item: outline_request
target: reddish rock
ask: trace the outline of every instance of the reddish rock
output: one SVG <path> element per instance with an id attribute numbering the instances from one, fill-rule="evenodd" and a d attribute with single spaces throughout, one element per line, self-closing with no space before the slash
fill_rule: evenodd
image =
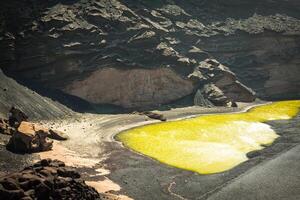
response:
<path id="1" fill-rule="evenodd" d="M 9 142 L 7 145 L 8 149 L 14 152 L 19 152 L 26 153 L 44 151 L 51 150 L 52 148 L 52 141 L 49 141 L 47 137 L 49 134 L 47 129 L 33 123 L 23 121 L 18 128 L 16 133 L 14 133 Z"/>
<path id="2" fill-rule="evenodd" d="M 85 183 L 81 178 L 80 174 L 70 167 L 66 167 L 64 163 L 60 161 L 47 159 L 36 163 L 32 166 L 26 168 L 19 172 L 14 173 L 1 177 L 0 178 L 0 199 L 20 199 L 24 200 L 35 199 L 62 199 L 60 200 L 69 199 L 77 200 L 82 199 L 89 200 L 94 200 L 101 199 L 99 194 L 97 193 L 95 189 L 85 184 Z"/>

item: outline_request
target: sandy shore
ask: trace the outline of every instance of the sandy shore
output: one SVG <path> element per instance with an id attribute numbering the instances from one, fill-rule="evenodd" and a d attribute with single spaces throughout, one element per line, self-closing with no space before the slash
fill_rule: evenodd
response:
<path id="1" fill-rule="evenodd" d="M 143 115 L 133 114 L 118 114 L 114 115 L 92 114 L 78 114 L 75 116 L 64 120 L 48 121 L 39 121 L 42 125 L 65 132 L 68 136 L 69 140 L 61 142 L 54 141 L 53 151 L 43 152 L 38 154 L 41 159 L 48 158 L 61 160 L 67 164 L 67 165 L 79 168 L 86 168 L 93 169 L 91 173 L 87 172 L 86 177 L 88 184 L 96 188 L 100 193 L 105 194 L 108 198 L 129 200 L 130 198 L 124 195 L 116 195 L 112 193 L 122 190 L 122 188 L 117 184 L 107 178 L 107 177 L 111 172 L 103 165 L 101 163 L 110 157 L 110 153 L 107 147 L 112 143 L 119 146 L 123 145 L 112 138 L 120 132 L 135 127 L 153 123 L 159 123 L 159 121 L 151 119 Z M 179 120 L 184 118 L 188 118 L 206 114 L 220 113 L 239 112 L 245 111 L 258 104 L 253 104 L 240 103 L 238 108 L 232 108 L 216 107 L 212 108 L 192 107 L 179 108 L 163 111 L 154 111 L 161 113 L 169 120 Z M 94 176 L 102 180 L 94 180 Z"/>

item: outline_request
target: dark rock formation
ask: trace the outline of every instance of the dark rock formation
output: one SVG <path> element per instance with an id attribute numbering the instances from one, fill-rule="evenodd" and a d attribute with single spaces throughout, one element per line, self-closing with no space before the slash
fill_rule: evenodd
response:
<path id="1" fill-rule="evenodd" d="M 48 129 L 47 133 L 47 137 L 55 140 L 67 140 L 68 138 L 68 136 L 63 132 L 55 130 L 49 129 Z"/>
<path id="2" fill-rule="evenodd" d="M 17 129 L 17 130 L 12 136 L 9 141 L 7 145 L 7 149 L 13 152 L 20 153 L 28 153 L 44 151 L 51 150 L 52 148 L 52 144 L 53 142 L 48 140 L 48 130 L 42 127 L 32 123 L 23 121 L 23 123 L 22 121 Z"/>
<path id="3" fill-rule="evenodd" d="M 12 108 L 9 111 L 9 119 L 8 119 L 10 126 L 17 127 L 19 126 L 22 121 L 28 121 L 28 116 L 23 112 L 19 109 L 14 107 L 10 107 Z"/>
<path id="4" fill-rule="evenodd" d="M 1 2 L 0 10 L 0 50 L 2 54 L 0 61 L 1 69 L 18 79 L 25 79 L 40 83 L 50 88 L 56 88 L 71 94 L 76 95 L 93 103 L 108 103 L 129 108 L 151 106 L 168 103 L 188 95 L 196 93 L 203 85 L 191 84 L 187 77 L 208 58 L 214 58 L 231 69 L 220 70 L 225 77 L 213 82 L 229 99 L 236 101 L 249 101 L 255 98 L 240 81 L 253 89 L 259 97 L 264 98 L 299 98 L 300 73 L 299 68 L 300 2 L 295 0 L 262 1 L 243 1 L 237 0 L 223 1 L 189 0 L 185 1 L 175 0 L 150 1 L 142 0 L 85 1 L 81 0 L 74 1 L 62 0 L 44 1 L 13 0 Z M 215 68 L 214 72 L 218 71 L 219 66 L 212 64 L 211 68 Z"/>
<path id="5" fill-rule="evenodd" d="M 224 94 L 216 85 L 212 84 L 207 84 L 203 86 L 202 90 L 199 91 L 204 95 L 202 96 L 214 105 L 219 106 L 228 106 L 230 102 L 230 98 L 229 100 Z"/>
<path id="6" fill-rule="evenodd" d="M 167 121 L 166 117 L 164 115 L 157 113 L 149 111 L 145 111 L 145 112 L 140 113 L 143 114 L 152 119 L 156 119 L 162 121 Z"/>
<path id="7" fill-rule="evenodd" d="M 18 199 L 22 200 L 43 199 L 55 199 L 92 200 L 101 199 L 99 195 L 94 188 L 86 185 L 84 181 L 80 178 L 80 174 L 73 169 L 65 166 L 63 162 L 56 160 L 48 160 L 42 160 L 34 164 L 33 166 L 27 167 L 19 172 L 13 173 L 0 178 L 0 195 L 1 199 Z"/>
<path id="8" fill-rule="evenodd" d="M 256 97 L 254 92 L 249 88 L 244 85 L 238 81 L 234 73 L 227 67 L 223 65 L 217 61 L 213 59 L 206 59 L 200 63 L 188 77 L 195 83 L 200 86 L 200 90 L 196 94 L 194 99 L 195 105 L 210 105 L 209 100 L 213 105 L 222 106 L 228 105 L 229 102 L 234 102 L 239 101 L 246 102 L 250 102 L 254 101 Z M 199 94 L 202 93 L 202 95 Z"/>
<path id="9" fill-rule="evenodd" d="M 23 121 L 17 126 L 19 127 L 14 127 L 12 128 L 17 128 L 17 131 L 16 131 L 10 127 L 5 127 L 9 130 L 7 130 L 2 131 L 5 133 L 10 131 L 11 129 L 12 134 L 12 136 L 9 141 L 7 145 L 7 149 L 13 152 L 20 153 L 30 153 L 34 152 L 47 151 L 52 149 L 52 143 L 54 143 L 48 139 L 52 139 L 57 140 L 67 140 L 68 138 L 65 133 L 59 131 L 46 128 L 38 124 L 33 123 L 24 121 Z M 1 131 L 1 127 L 0 125 L 0 129 Z"/>

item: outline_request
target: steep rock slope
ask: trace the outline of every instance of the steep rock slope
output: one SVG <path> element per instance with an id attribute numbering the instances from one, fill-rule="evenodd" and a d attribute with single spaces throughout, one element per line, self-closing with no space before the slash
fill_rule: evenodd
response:
<path id="1" fill-rule="evenodd" d="M 300 4 L 298 0 L 258 1 L 241 1 L 237 0 L 223 1 L 189 0 L 185 1 L 173 0 L 154 1 L 134 0 L 79 0 L 75 1 L 61 0 L 38 1 L 32 0 L 12 1 L 1 2 L 0 47 L 2 54 L 0 63 L 3 70 L 19 79 L 32 80 L 51 88 L 56 88 L 75 95 L 94 103 L 110 103 L 127 107 L 152 106 L 171 102 L 196 92 L 208 83 L 214 82 L 214 76 L 221 70 L 217 65 L 213 65 L 209 77 L 201 76 L 197 82 L 189 78 L 206 58 L 214 58 L 230 67 L 221 73 L 226 78 L 235 71 L 239 80 L 256 91 L 258 97 L 271 99 L 278 98 L 300 98 L 299 84 L 300 76 L 299 66 Z M 252 101 L 254 93 L 233 77 L 229 89 L 223 85 L 218 85 L 231 101 L 243 100 Z M 200 74 L 207 70 L 200 67 Z M 250 97 L 240 100 L 239 96 Z M 129 94 L 127 99 L 123 99 L 125 94 Z"/>
<path id="2" fill-rule="evenodd" d="M 73 114 L 71 110 L 64 106 L 56 102 L 55 102 L 48 98 L 44 97 L 29 89 L 19 84 L 15 81 L 13 79 L 9 78 L 0 70 L 0 117 L 6 117 L 7 114 L 12 105 L 20 109 L 28 115 L 32 119 L 50 119 L 64 117 Z"/>

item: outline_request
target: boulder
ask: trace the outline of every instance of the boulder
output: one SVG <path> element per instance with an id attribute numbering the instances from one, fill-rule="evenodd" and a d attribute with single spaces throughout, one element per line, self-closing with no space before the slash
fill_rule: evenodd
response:
<path id="1" fill-rule="evenodd" d="M 67 140 L 68 138 L 68 137 L 64 132 L 56 130 L 49 129 L 48 132 L 48 137 L 55 140 Z"/>
<path id="2" fill-rule="evenodd" d="M 22 121 L 17 129 L 17 130 L 10 139 L 8 144 L 7 145 L 7 149 L 14 152 L 24 153 L 28 153 L 35 152 L 51 150 L 52 148 L 52 144 L 53 142 L 48 140 L 48 138 L 47 138 L 49 134 L 48 129 L 46 129 L 36 124 L 28 122 Z"/>
<path id="3" fill-rule="evenodd" d="M 67 140 L 68 138 L 65 133 L 59 131 L 46 128 L 38 124 L 33 123 L 24 121 L 22 121 L 16 131 L 15 132 L 13 127 L 9 127 L 4 130 L 7 132 L 12 133 L 12 136 L 7 146 L 8 149 L 14 152 L 27 153 L 44 151 L 51 150 L 52 148 L 52 143 L 53 142 L 48 139 L 61 140 Z M 0 131 L 1 129 L 1 121 L 0 123 Z"/>
<path id="4" fill-rule="evenodd" d="M 32 166 L 27 167 L 22 170 L 18 172 L 7 175 L 0 178 L 0 195 L 1 199 L 20 199 L 24 200 L 35 199 L 69 199 L 78 200 L 76 199 L 94 200 L 101 199 L 99 194 L 97 193 L 95 189 L 85 184 L 85 183 L 81 178 L 80 174 L 72 168 L 66 166 L 63 162 L 56 160 L 45 159 L 40 161 L 36 163 Z"/>
<path id="5" fill-rule="evenodd" d="M 227 97 L 216 85 L 212 84 L 205 84 L 201 90 L 201 92 L 205 99 L 209 100 L 208 101 L 213 103 L 213 105 L 220 106 L 229 106 L 231 101 Z"/>
<path id="6" fill-rule="evenodd" d="M 162 121 L 166 121 L 167 120 L 163 114 L 161 114 L 149 111 L 146 111 L 141 113 L 152 119 L 156 119 Z"/>

